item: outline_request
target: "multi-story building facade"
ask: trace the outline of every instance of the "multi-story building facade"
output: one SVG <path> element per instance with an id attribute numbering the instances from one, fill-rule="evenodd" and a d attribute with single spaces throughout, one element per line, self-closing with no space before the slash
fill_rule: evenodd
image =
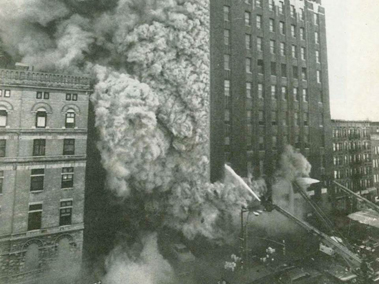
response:
<path id="1" fill-rule="evenodd" d="M 90 81 L 88 77 L 73 76 L 29 71 L 30 70 L 10 70 L 0 69 L 0 244 L 0 283 L 17 283 L 37 278 L 47 269 L 52 267 L 65 269 L 61 263 L 80 261 L 82 252 L 86 153 L 88 105 L 89 101 Z"/>
<path id="2" fill-rule="evenodd" d="M 333 132 L 333 179 L 337 182 L 347 187 L 351 190 L 371 199 L 376 195 L 376 189 L 374 188 L 373 163 L 373 150 L 371 136 L 371 123 L 368 121 L 354 121 L 332 120 Z M 340 211 L 356 210 L 355 202 L 350 202 L 348 196 L 338 186 L 334 186 L 332 195 L 335 206 L 334 208 Z"/>
<path id="3" fill-rule="evenodd" d="M 376 189 L 379 189 L 379 122 L 370 122 L 370 134 L 372 165 L 373 185 Z"/>
<path id="4" fill-rule="evenodd" d="M 249 173 L 270 175 L 275 172 L 279 156 L 285 145 L 290 144 L 303 153 L 312 165 L 312 177 L 322 180 L 328 180 L 326 174 L 332 171 L 332 152 L 328 79 L 325 13 L 320 0 L 246 0 L 242 1 L 225 0 L 211 2 L 211 181 L 222 179 L 222 167 L 225 162 L 229 162 L 239 175 L 246 177 Z M 317 189 L 316 196 L 321 192 Z"/>

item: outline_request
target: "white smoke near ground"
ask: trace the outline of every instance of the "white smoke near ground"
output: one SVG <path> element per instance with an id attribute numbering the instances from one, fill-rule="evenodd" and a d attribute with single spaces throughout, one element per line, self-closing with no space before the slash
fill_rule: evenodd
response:
<path id="1" fill-rule="evenodd" d="M 157 242 L 157 234 L 150 234 L 152 235 L 147 235 L 143 238 L 142 243 L 143 248 L 141 252 L 134 253 L 134 255 L 130 252 L 133 250 L 120 247 L 116 248 L 107 259 L 107 263 L 108 273 L 103 280 L 103 284 L 116 284 L 120 283 L 135 284 L 168 284 L 173 283 L 174 277 L 174 273 L 169 263 L 163 258 L 159 252 Z"/>

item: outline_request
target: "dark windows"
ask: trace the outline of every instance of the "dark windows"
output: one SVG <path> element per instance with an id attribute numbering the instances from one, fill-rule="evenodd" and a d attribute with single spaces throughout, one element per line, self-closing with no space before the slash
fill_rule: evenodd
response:
<path id="1" fill-rule="evenodd" d="M 323 103 L 323 92 L 321 91 L 319 91 L 319 102 Z"/>
<path id="2" fill-rule="evenodd" d="M 294 45 L 292 45 L 292 57 L 296 59 L 297 57 L 297 47 Z"/>
<path id="3" fill-rule="evenodd" d="M 299 115 L 296 111 L 294 114 L 294 124 L 295 126 L 299 126 Z"/>
<path id="4" fill-rule="evenodd" d="M 31 172 L 31 184 L 30 191 L 42 191 L 44 186 L 44 169 L 32 169 Z"/>
<path id="5" fill-rule="evenodd" d="M 78 94 L 66 93 L 66 100 L 68 101 L 72 101 L 70 100 L 74 101 L 77 101 L 78 97 Z"/>
<path id="6" fill-rule="evenodd" d="M 280 22 L 279 24 L 280 32 L 283 36 L 285 33 L 285 23 L 284 22 Z"/>
<path id="7" fill-rule="evenodd" d="M 33 156 L 44 156 L 45 154 L 46 140 L 44 139 L 34 139 L 33 142 Z"/>
<path id="8" fill-rule="evenodd" d="M 291 16 L 292 18 L 296 18 L 296 9 L 294 5 L 291 5 L 290 9 L 291 7 L 291 11 L 289 12 L 291 12 Z"/>
<path id="9" fill-rule="evenodd" d="M 70 110 L 66 113 L 65 118 L 65 127 L 68 128 L 74 128 L 75 126 L 75 120 L 76 116 L 74 111 Z"/>
<path id="10" fill-rule="evenodd" d="M 9 90 L 4 90 L 4 97 L 10 97 L 11 95 L 11 91 Z"/>
<path id="11" fill-rule="evenodd" d="M 251 65 L 252 61 L 251 63 L 251 58 L 246 58 L 246 63 L 245 61 L 246 67 L 245 65 L 246 71 L 246 73 L 251 73 L 252 68 Z"/>
<path id="12" fill-rule="evenodd" d="M 286 64 L 281 64 L 281 76 L 283 77 L 287 77 L 287 71 Z"/>
<path id="13" fill-rule="evenodd" d="M 264 74 L 264 63 L 262 59 L 258 59 L 257 63 L 258 71 L 259 74 Z"/>
<path id="14" fill-rule="evenodd" d="M 301 59 L 305 61 L 306 59 L 306 51 L 305 47 L 301 47 Z"/>
<path id="15" fill-rule="evenodd" d="M 277 148 L 277 137 L 276 136 L 272 136 L 272 148 L 275 149 Z M 273 163 L 274 167 L 276 167 L 276 162 Z"/>
<path id="16" fill-rule="evenodd" d="M 285 56 L 285 43 L 281 42 L 280 45 L 280 54 L 281 56 Z"/>
<path id="17" fill-rule="evenodd" d="M 224 44 L 228 46 L 230 43 L 230 31 L 228 29 L 224 29 Z"/>
<path id="18" fill-rule="evenodd" d="M 276 76 L 277 75 L 276 62 L 271 62 L 271 74 L 272 76 Z"/>
<path id="19" fill-rule="evenodd" d="M 262 126 L 264 125 L 264 111 L 260 110 L 258 113 L 259 125 Z"/>
<path id="20" fill-rule="evenodd" d="M 60 207 L 59 222 L 59 226 L 71 225 L 72 221 L 72 213 L 73 201 L 71 200 L 60 201 Z"/>
<path id="21" fill-rule="evenodd" d="M 300 19 L 303 20 L 305 19 L 305 15 L 304 10 L 303 8 L 300 8 Z"/>
<path id="22" fill-rule="evenodd" d="M 250 34 L 246 34 L 245 37 L 245 45 L 246 49 L 251 49 L 251 36 Z"/>
<path id="23" fill-rule="evenodd" d="M 37 203 L 39 204 L 29 204 L 28 221 L 28 231 L 41 229 L 42 213 L 42 203 Z"/>
<path id="24" fill-rule="evenodd" d="M 224 14 L 224 21 L 229 21 L 230 19 L 230 7 L 228 6 L 224 6 L 223 10 Z"/>
<path id="25" fill-rule="evenodd" d="M 37 92 L 36 95 L 36 99 L 42 99 L 42 92 Z"/>
<path id="26" fill-rule="evenodd" d="M 6 139 L 0 139 L 0 157 L 5 157 L 6 155 Z"/>
<path id="27" fill-rule="evenodd" d="M 272 111 L 271 114 L 271 121 L 273 126 L 276 126 L 277 124 L 277 113 L 276 111 Z"/>
<path id="28" fill-rule="evenodd" d="M 301 40 L 305 40 L 305 30 L 302 26 L 302 28 L 300 28 L 300 36 Z"/>
<path id="29" fill-rule="evenodd" d="M 224 70 L 230 70 L 230 55 L 226 54 L 224 54 Z"/>
<path id="30" fill-rule="evenodd" d="M 262 0 L 256 0 L 256 6 L 258 7 L 262 7 Z"/>
<path id="31" fill-rule="evenodd" d="M 274 11 L 275 5 L 275 0 L 269 0 L 269 9 L 270 11 Z"/>
<path id="32" fill-rule="evenodd" d="M 259 99 L 263 99 L 263 84 L 259 83 L 258 86 L 258 97 Z"/>
<path id="33" fill-rule="evenodd" d="M 0 171 L 0 194 L 4 193 L 3 192 L 4 177 L 4 171 Z"/>
<path id="34" fill-rule="evenodd" d="M 293 77 L 294 79 L 298 79 L 298 66 L 293 66 Z"/>
<path id="35" fill-rule="evenodd" d="M 62 175 L 61 188 L 71 188 L 73 187 L 74 175 L 74 168 L 72 167 L 65 167 L 63 168 L 62 169 Z"/>
<path id="36" fill-rule="evenodd" d="M 259 150 L 263 151 L 264 149 L 265 151 L 264 144 L 264 138 L 265 137 L 261 136 L 259 138 Z"/>
<path id="37" fill-rule="evenodd" d="M 292 37 L 294 37 L 295 39 L 296 35 L 296 26 L 295 25 L 291 25 L 291 33 Z"/>
<path id="38" fill-rule="evenodd" d="M 304 126 L 309 126 L 309 122 L 308 124 L 309 118 L 309 114 L 305 112 L 303 114 L 303 120 Z"/>
<path id="39" fill-rule="evenodd" d="M 314 23 L 315 25 L 319 25 L 319 14 L 315 13 L 314 16 Z"/>
<path id="40" fill-rule="evenodd" d="M 0 128 L 6 127 L 7 125 L 7 118 L 8 114 L 6 110 L 0 110 Z"/>
<path id="41" fill-rule="evenodd" d="M 44 128 L 46 127 L 47 119 L 47 114 L 45 110 L 39 110 L 41 111 L 37 111 L 36 116 L 36 127 L 39 128 Z"/>
<path id="42" fill-rule="evenodd" d="M 44 92 L 44 99 L 49 99 L 50 96 L 49 92 Z"/>
<path id="43" fill-rule="evenodd" d="M 305 80 L 306 82 L 307 78 L 307 70 L 304 66 L 302 69 L 302 80 Z"/>
<path id="44" fill-rule="evenodd" d="M 269 21 L 269 26 L 270 32 L 275 32 L 275 20 L 270 18 Z"/>
<path id="45" fill-rule="evenodd" d="M 64 139 L 63 151 L 63 155 L 74 155 L 75 153 L 75 139 Z"/>
<path id="46" fill-rule="evenodd" d="M 245 25 L 247 26 L 251 26 L 251 13 L 247 11 L 245 11 Z"/>
<path id="47" fill-rule="evenodd" d="M 284 14 L 284 9 L 285 5 L 284 7 L 284 1 L 280 1 L 279 4 L 279 12 L 280 14 Z"/>

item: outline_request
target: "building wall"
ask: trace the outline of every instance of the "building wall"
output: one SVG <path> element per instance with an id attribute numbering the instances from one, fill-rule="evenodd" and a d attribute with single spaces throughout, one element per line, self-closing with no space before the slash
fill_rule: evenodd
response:
<path id="1" fill-rule="evenodd" d="M 215 171 L 222 172 L 223 161 L 229 162 L 239 175 L 246 177 L 250 173 L 254 175 L 266 174 L 271 175 L 276 169 L 280 154 L 288 143 L 293 145 L 307 157 L 312 165 L 312 177 L 328 181 L 327 173 L 331 171 L 331 136 L 326 36 L 324 9 L 318 1 L 285 0 L 282 14 L 279 9 L 280 1 L 274 0 L 274 9 L 271 10 L 270 1 L 236 1 L 214 1 L 211 7 L 211 106 L 213 111 L 211 125 L 212 137 L 211 165 Z M 302 81 L 301 74 L 302 67 L 307 69 L 307 79 Z M 270 51 L 270 41 L 275 41 L 275 54 Z M 292 45 L 297 46 L 296 58 L 292 58 Z M 287 87 L 287 94 L 284 100 L 281 94 L 282 87 Z M 272 98 L 271 86 L 276 86 L 276 99 Z M 285 23 L 285 35 L 280 32 L 280 22 Z M 224 65 L 224 55 L 229 56 L 229 68 Z M 285 55 L 280 55 L 281 43 L 285 43 Z M 308 97 L 305 102 L 302 95 L 303 89 L 307 89 Z M 246 46 L 245 37 L 251 36 L 250 48 Z M 251 60 L 251 73 L 246 70 L 247 60 Z M 305 40 L 300 38 L 300 28 L 305 30 Z M 295 26 L 296 38 L 291 35 L 291 25 Z M 251 98 L 247 94 L 247 84 L 251 84 Z M 301 47 L 306 49 L 304 61 L 301 56 Z M 293 72 L 293 65 L 298 67 L 297 79 Z M 230 96 L 228 96 L 225 86 L 230 82 Z M 224 9 L 229 9 L 229 17 L 224 18 Z M 250 24 L 245 23 L 246 12 L 250 17 Z M 270 30 L 270 20 L 274 20 L 274 31 Z M 319 33 L 319 43 L 315 43 L 315 32 Z M 295 87 L 300 95 L 296 99 L 293 91 Z M 317 71 L 320 71 L 321 82 L 317 82 Z M 305 113 L 309 114 L 308 123 L 304 122 Z M 257 27 L 257 20 L 261 16 L 261 27 Z M 262 49 L 258 48 L 258 39 L 262 40 Z M 314 14 L 318 15 L 318 24 L 315 24 Z M 319 53 L 320 63 L 316 59 L 316 49 Z M 276 68 L 276 76 L 271 68 L 272 63 Z M 291 14 L 292 5 L 295 10 L 295 18 Z M 304 20 L 299 16 L 304 9 Z M 230 114 L 230 121 L 226 118 L 228 110 Z M 258 66 L 262 61 L 263 69 Z M 229 41 L 223 34 L 229 35 Z M 262 96 L 259 90 L 262 85 Z M 282 73 L 282 63 L 285 67 Z"/>
<path id="2" fill-rule="evenodd" d="M 371 145 L 372 165 L 372 171 L 374 187 L 378 190 L 379 186 L 379 122 L 370 122 L 371 129 L 370 134 Z M 377 191 L 376 193 L 377 196 Z"/>
<path id="3" fill-rule="evenodd" d="M 373 170 L 371 136 L 370 122 L 366 121 L 354 121 L 332 120 L 333 132 L 333 179 L 337 182 L 362 195 L 368 198 L 374 185 L 373 180 Z M 333 200 L 336 204 L 335 208 L 341 211 L 347 210 L 356 209 L 355 203 L 349 203 L 343 190 L 337 186 L 333 186 Z"/>
<path id="4" fill-rule="evenodd" d="M 7 121 L 6 126 L 0 127 L 0 139 L 6 140 L 5 156 L 0 158 L 0 169 L 3 183 L 0 198 L 0 264 L 1 274 L 0 283 L 22 282 L 34 277 L 45 276 L 47 268 L 54 262 L 59 250 L 59 242 L 63 239 L 67 239 L 73 259 L 80 260 L 82 252 L 84 207 L 84 199 L 89 92 L 89 78 L 36 72 L 24 70 L 0 70 L 0 110 L 7 112 Z M 42 205 L 41 228 L 34 230 L 28 230 L 29 206 L 37 203 Z M 60 217 L 61 201 L 72 200 L 72 211 L 70 224 L 61 227 L 59 223 Z M 43 190 L 31 191 L 31 174 L 34 169 L 44 169 L 43 178 Z M 73 167 L 73 186 L 69 188 L 62 188 L 62 168 Z M 45 155 L 33 156 L 33 139 L 46 139 Z M 63 150 L 64 139 L 75 139 L 75 150 L 73 155 L 64 155 Z M 66 114 L 69 110 L 75 112 L 75 128 L 65 128 Z M 46 126 L 42 128 L 37 127 L 36 120 L 37 111 L 44 111 L 46 115 Z M 39 265 L 34 267 L 34 272 L 25 266 L 25 258 L 29 258 L 32 253 Z M 37 244 L 36 252 L 29 252 L 32 244 Z M 72 94 L 77 94 L 77 100 L 72 100 Z M 10 95 L 5 96 L 5 90 L 10 91 Z M 42 92 L 42 98 L 37 96 L 37 92 Z M 44 93 L 49 93 L 49 97 L 44 97 Z M 71 93 L 71 100 L 67 95 Z"/>

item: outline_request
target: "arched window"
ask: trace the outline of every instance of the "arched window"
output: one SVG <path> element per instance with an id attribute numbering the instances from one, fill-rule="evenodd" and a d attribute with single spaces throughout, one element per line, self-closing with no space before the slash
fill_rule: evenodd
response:
<path id="1" fill-rule="evenodd" d="M 68 128 L 74 128 L 75 126 L 75 120 L 76 116 L 74 111 L 70 109 L 66 114 L 65 119 L 65 127 Z"/>
<path id="2" fill-rule="evenodd" d="M 6 110 L 1 110 L 0 108 L 0 127 L 6 127 L 7 125 L 7 116 L 8 114 Z"/>
<path id="3" fill-rule="evenodd" d="M 47 114 L 46 110 L 41 108 L 42 109 L 38 109 L 36 115 L 36 127 L 39 128 L 44 128 L 46 127 L 47 119 Z"/>

